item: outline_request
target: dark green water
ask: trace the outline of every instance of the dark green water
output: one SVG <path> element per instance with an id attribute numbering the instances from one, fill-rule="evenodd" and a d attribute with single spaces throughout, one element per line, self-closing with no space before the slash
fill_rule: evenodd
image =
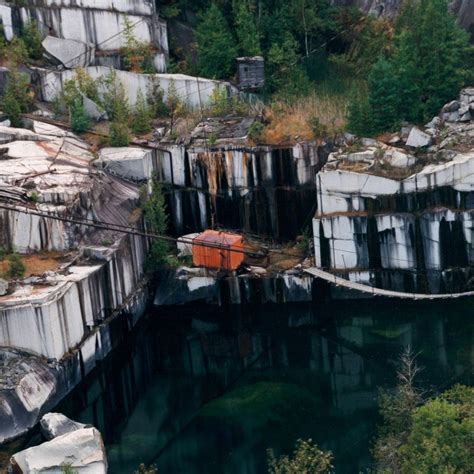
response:
<path id="1" fill-rule="evenodd" d="M 419 364 L 425 367 L 418 382 L 434 394 L 457 382 L 472 383 L 474 356 L 473 300 L 438 303 L 402 303 L 390 300 L 340 302 L 329 305 L 260 307 L 233 310 L 199 307 L 150 312 L 131 339 L 111 356 L 93 376 L 58 408 L 72 418 L 92 423 L 100 429 L 105 439 L 111 474 L 132 473 L 140 462 L 155 463 L 160 473 L 266 473 L 266 449 L 273 448 L 277 454 L 291 451 L 296 438 L 311 438 L 334 453 L 336 472 L 355 473 L 370 467 L 370 444 L 376 432 L 378 388 L 394 385 L 394 362 L 404 346 L 409 345 L 419 353 Z"/>

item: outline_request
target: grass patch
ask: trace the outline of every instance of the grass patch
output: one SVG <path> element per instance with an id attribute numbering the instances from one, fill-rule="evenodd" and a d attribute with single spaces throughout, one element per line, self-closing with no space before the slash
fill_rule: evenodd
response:
<path id="1" fill-rule="evenodd" d="M 40 275 L 47 271 L 55 270 L 63 262 L 64 255 L 60 252 L 42 252 L 38 253 L 25 255 L 20 256 L 22 262 L 25 267 L 25 271 L 23 275 L 24 278 L 34 275 Z M 8 272 L 9 264 L 8 258 L 4 258 L 3 260 L 0 260 L 0 275 L 2 278 L 6 278 Z"/>

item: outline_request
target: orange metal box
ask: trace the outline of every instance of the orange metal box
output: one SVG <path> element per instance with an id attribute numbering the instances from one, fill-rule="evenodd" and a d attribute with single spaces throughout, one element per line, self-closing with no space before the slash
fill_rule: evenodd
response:
<path id="1" fill-rule="evenodd" d="M 234 270 L 240 266 L 244 259 L 243 248 L 243 239 L 241 235 L 232 234 L 211 230 L 206 230 L 194 239 L 192 248 L 193 260 L 193 264 L 196 266 L 219 269 Z M 239 252 L 232 251 L 232 249 L 239 250 Z"/>

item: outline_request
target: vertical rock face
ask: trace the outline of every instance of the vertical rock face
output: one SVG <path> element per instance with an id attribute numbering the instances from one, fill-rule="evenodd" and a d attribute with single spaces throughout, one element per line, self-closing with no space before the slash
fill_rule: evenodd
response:
<path id="1" fill-rule="evenodd" d="M 474 169 L 474 153 L 459 155 L 451 162 L 430 167 L 400 182 L 377 176 L 340 170 L 322 172 L 318 177 L 318 213 L 313 220 L 316 265 L 341 270 L 416 270 L 426 279 L 424 283 L 433 292 L 443 292 L 443 286 L 439 275 L 456 268 L 467 268 L 473 265 L 474 248 L 472 238 L 474 209 L 472 195 L 474 184 L 471 180 L 471 174 Z"/>
<path id="2" fill-rule="evenodd" d="M 328 163 L 316 177 L 318 210 L 313 220 L 313 226 L 316 266 L 348 272 L 353 280 L 399 291 L 445 293 L 464 290 L 472 285 L 474 254 L 473 232 L 474 228 L 474 124 L 471 119 L 470 106 L 474 99 L 474 89 L 463 89 L 459 99 L 443 107 L 439 118 L 433 119 L 424 130 L 412 128 L 405 145 L 410 148 L 424 147 L 423 158 L 425 165 L 421 166 L 415 161 L 406 161 L 406 168 L 395 168 L 390 160 L 385 160 L 388 153 L 393 156 L 392 148 L 378 142 L 378 153 L 358 152 L 365 159 L 355 163 L 351 158 L 356 154 L 336 153 L 330 156 Z M 466 110 L 452 117 L 453 109 Z"/>
<path id="3" fill-rule="evenodd" d="M 165 145 L 158 153 L 158 165 L 163 180 L 172 186 L 172 191 L 168 196 L 174 230 L 178 234 L 202 230 L 216 223 L 228 228 L 256 233 L 278 239 L 293 239 L 299 233 L 313 210 L 314 196 L 314 174 L 324 162 L 327 156 L 325 149 L 312 143 L 300 144 L 286 148 L 256 147 L 217 144 L 209 149 L 198 141 L 188 146 L 180 145 Z"/>
<path id="4" fill-rule="evenodd" d="M 338 6 L 354 6 L 359 8 L 365 13 L 391 18 L 395 18 L 399 13 L 403 5 L 403 0 L 332 0 L 331 3 Z M 473 32 L 474 22 L 474 0 L 454 0 L 450 2 L 450 9 L 453 14 L 457 16 L 460 25 L 467 30 Z"/>
<path id="5" fill-rule="evenodd" d="M 216 89 L 230 97 L 237 93 L 237 89 L 228 82 L 218 81 L 179 74 L 140 74 L 132 72 L 116 70 L 116 80 L 122 84 L 130 104 L 135 105 L 139 90 L 145 97 L 149 88 L 156 80 L 164 92 L 164 99 L 166 100 L 170 83 L 174 84 L 176 92 L 184 104 L 192 108 L 198 108 L 201 104 L 206 105 L 210 103 L 213 92 Z M 63 71 L 53 71 L 35 67 L 42 97 L 47 102 L 52 102 L 63 89 L 64 82 L 74 78 L 74 71 L 69 70 Z M 94 79 L 104 77 L 112 71 L 111 67 L 98 66 L 85 68 L 86 72 Z"/>
<path id="6" fill-rule="evenodd" d="M 0 443 L 1 444 L 16 437 L 35 425 L 43 407 L 53 399 L 57 390 L 57 380 L 55 371 L 47 365 L 38 357 L 14 349 L 1 349 L 0 354 Z"/>
<path id="7" fill-rule="evenodd" d="M 126 45 L 126 37 L 123 32 L 127 17 L 133 29 L 133 35 L 140 41 L 152 44 L 163 57 L 169 54 L 166 22 L 160 19 L 155 2 L 144 0 L 122 0 L 118 1 L 108 0 L 82 0 L 77 2 L 69 0 L 29 0 L 17 5 L 0 5 L 0 15 L 7 40 L 11 40 L 14 34 L 30 19 L 36 20 L 44 36 L 48 35 L 63 39 L 76 41 L 86 44 L 90 44 L 107 56 L 114 55 L 118 50 Z M 165 61 L 158 61 L 155 65 L 160 68 L 157 72 L 165 72 L 166 66 Z"/>

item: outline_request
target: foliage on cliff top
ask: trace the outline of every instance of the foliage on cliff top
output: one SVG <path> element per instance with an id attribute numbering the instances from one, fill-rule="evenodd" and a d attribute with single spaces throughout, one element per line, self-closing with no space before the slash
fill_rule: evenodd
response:
<path id="1" fill-rule="evenodd" d="M 345 112 L 347 100 L 346 96 L 328 95 L 324 94 L 319 95 L 314 91 L 311 95 L 290 101 L 276 100 L 267 108 L 265 113 L 268 124 L 262 134 L 261 141 L 266 144 L 273 144 L 292 143 L 305 140 L 320 139 L 336 134 L 343 129 L 345 122 Z"/>
<path id="2" fill-rule="evenodd" d="M 401 121 L 419 122 L 431 119 L 445 103 L 456 98 L 460 90 L 472 76 L 472 60 L 467 33 L 458 26 L 455 18 L 448 10 L 447 0 L 422 0 L 418 2 L 408 2 L 397 23 L 393 48 L 389 54 L 382 55 L 371 69 L 368 81 L 368 94 L 354 99 L 349 110 L 348 124 L 351 131 L 370 135 L 397 128 Z"/>

